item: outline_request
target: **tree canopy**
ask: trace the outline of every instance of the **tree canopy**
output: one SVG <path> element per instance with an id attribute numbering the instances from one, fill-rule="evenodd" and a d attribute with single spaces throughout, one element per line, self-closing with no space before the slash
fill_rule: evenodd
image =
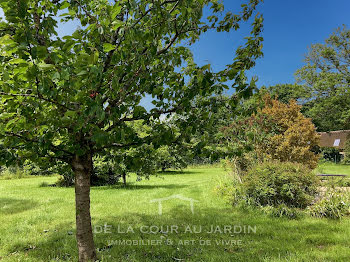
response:
<path id="1" fill-rule="evenodd" d="M 238 50 L 235 61 L 224 70 L 217 73 L 212 72 L 209 65 L 198 67 L 194 62 L 190 51 L 186 45 L 175 45 L 187 40 L 190 44 L 198 40 L 200 34 L 214 27 L 218 31 L 229 31 L 232 27 L 237 28 L 241 19 L 248 19 L 258 1 L 252 1 L 252 5 L 243 6 L 242 16 L 235 16 L 229 12 L 221 22 L 216 16 L 210 16 L 208 24 L 201 24 L 202 8 L 211 2 L 211 10 L 215 13 L 222 11 L 222 5 L 214 1 L 119 1 L 114 4 L 104 1 L 30 1 L 13 4 L 13 1 L 3 1 L 2 5 L 7 21 L 1 22 L 2 36 L 0 40 L 2 54 L 1 83 L 1 97 L 2 101 L 1 130 L 7 148 L 21 149 L 21 154 L 46 157 L 65 161 L 76 154 L 81 155 L 92 150 L 97 153 L 111 147 L 127 147 L 147 142 L 158 143 L 169 140 L 172 134 L 171 130 L 164 130 L 164 125 L 157 120 L 161 114 L 190 112 L 195 97 L 208 96 L 215 92 L 220 93 L 226 87 L 224 80 L 235 79 L 235 89 L 242 90 L 249 86 L 243 81 L 243 71 L 254 65 L 254 59 L 261 55 L 260 23 L 262 18 L 257 17 L 252 33 L 246 44 Z M 59 9 L 66 13 L 59 15 L 63 21 L 73 20 L 80 22 L 81 27 L 70 36 L 58 37 L 57 30 Z M 152 134 L 144 138 L 140 138 L 127 122 L 143 119 L 152 129 Z M 154 107 L 148 111 L 139 103 L 147 95 L 151 96 Z M 184 81 L 187 76 L 190 80 Z"/>

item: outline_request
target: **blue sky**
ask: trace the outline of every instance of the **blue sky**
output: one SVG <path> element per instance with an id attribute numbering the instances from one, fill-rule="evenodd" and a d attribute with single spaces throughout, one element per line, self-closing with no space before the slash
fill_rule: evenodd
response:
<path id="1" fill-rule="evenodd" d="M 294 74 L 297 69 L 303 66 L 303 62 L 304 56 L 311 44 L 317 43 L 321 43 L 338 27 L 344 24 L 350 28 L 350 0 L 265 0 L 258 9 L 264 16 L 264 49 L 263 47 L 264 57 L 258 61 L 256 67 L 248 73 L 249 76 L 259 76 L 258 86 L 266 85 L 267 86 L 282 83 L 290 83 L 294 82 Z M 222 34 L 214 33 L 208 33 L 192 48 L 197 63 L 211 63 L 214 69 L 222 69 L 227 64 L 231 63 L 236 47 L 243 43 L 242 37 L 250 32 L 245 27 L 239 32 L 228 33 Z M 237 13 L 240 1 L 224 0 L 225 10 Z"/>

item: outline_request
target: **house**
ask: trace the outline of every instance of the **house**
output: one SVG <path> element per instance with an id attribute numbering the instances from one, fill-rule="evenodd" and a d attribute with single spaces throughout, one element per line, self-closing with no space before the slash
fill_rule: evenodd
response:
<path id="1" fill-rule="evenodd" d="M 320 147 L 331 147 L 339 149 L 340 152 L 344 151 L 346 142 L 350 137 L 350 130 L 340 130 L 336 131 L 322 132 L 317 133 L 320 135 Z"/>

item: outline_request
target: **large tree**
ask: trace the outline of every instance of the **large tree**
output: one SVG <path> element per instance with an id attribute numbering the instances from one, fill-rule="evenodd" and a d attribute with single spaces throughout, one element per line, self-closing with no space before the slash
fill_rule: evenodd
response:
<path id="1" fill-rule="evenodd" d="M 96 260 L 96 256 L 91 225 L 90 204 L 90 176 L 93 169 L 93 156 L 102 156 L 112 149 L 125 149 L 151 143 L 156 148 L 165 142 L 169 145 L 175 138 L 174 133 L 161 119 L 172 113 L 186 115 L 187 125 L 182 132 L 192 132 L 196 127 L 189 122 L 203 115 L 207 115 L 213 95 L 230 87 L 224 83 L 230 79 L 239 96 L 250 92 L 255 82 L 247 83 L 244 71 L 254 66 L 256 58 L 261 56 L 262 18 L 258 13 L 252 21 L 252 29 L 244 45 L 237 49 L 235 58 L 223 71 L 213 72 L 208 65 L 200 67 L 195 64 L 189 46 L 197 41 L 202 33 L 211 30 L 226 32 L 238 29 L 241 23 L 248 20 L 254 13 L 259 0 L 251 0 L 242 6 L 242 10 L 237 15 L 227 11 L 225 15 L 222 3 L 217 0 L 127 0 L 114 1 L 102 0 L 54 0 L 28 0 L 24 1 L 2 0 L 0 4 L 6 17 L 0 24 L 0 111 L 0 145 L 6 152 L 0 153 L 7 158 L 0 159 L 7 164 L 17 157 L 53 164 L 64 162 L 71 166 L 75 176 L 76 220 L 76 234 L 80 261 Z M 62 37 L 57 33 L 62 25 L 69 20 L 80 26 L 72 35 Z M 129 123 L 138 120 L 152 128 L 148 135 L 140 137 Z M 144 97 L 152 99 L 153 108 L 147 110 L 141 105 Z M 203 9 L 211 14 L 203 18 Z"/>
<path id="2" fill-rule="evenodd" d="M 302 113 L 311 118 L 319 131 L 327 131 L 343 129 L 350 129 L 350 30 L 343 26 L 343 28 L 338 28 L 330 37 L 325 40 L 325 43 L 314 44 L 310 47 L 308 52 L 305 57 L 305 65 L 296 72 L 296 83 L 292 84 L 280 84 L 266 88 L 272 96 L 276 96 L 281 102 L 288 103 L 290 99 L 295 100 L 302 105 Z"/>
<path id="3" fill-rule="evenodd" d="M 342 129 L 350 129 L 350 30 L 345 27 L 339 28 L 323 43 L 312 45 L 306 56 L 306 65 L 296 72 L 297 81 L 304 86 L 304 91 L 298 96 L 304 100 L 305 108 L 303 111 L 307 116 L 312 118 L 319 131 L 326 131 Z"/>
<path id="4" fill-rule="evenodd" d="M 313 169 L 317 166 L 318 156 L 313 152 L 317 149 L 319 142 L 319 137 L 316 131 L 314 124 L 300 112 L 301 106 L 297 105 L 296 101 L 292 100 L 287 104 L 271 98 L 269 94 L 262 97 L 263 106 L 257 104 L 257 112 L 247 117 L 238 118 L 237 120 L 226 127 L 222 129 L 223 137 L 222 143 L 233 156 L 239 156 L 239 159 L 233 158 L 234 163 L 243 171 L 245 171 L 255 164 L 261 162 L 272 159 L 284 162 L 294 162 L 303 164 Z"/>

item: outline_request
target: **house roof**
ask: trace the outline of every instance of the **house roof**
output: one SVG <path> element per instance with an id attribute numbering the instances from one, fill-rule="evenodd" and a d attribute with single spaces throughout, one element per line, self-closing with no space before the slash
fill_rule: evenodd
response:
<path id="1" fill-rule="evenodd" d="M 348 138 L 349 140 L 350 138 L 350 130 L 337 130 L 339 131 L 319 132 L 320 138 L 320 146 L 323 147 L 334 147 L 342 150 L 345 148 L 345 144 Z"/>

